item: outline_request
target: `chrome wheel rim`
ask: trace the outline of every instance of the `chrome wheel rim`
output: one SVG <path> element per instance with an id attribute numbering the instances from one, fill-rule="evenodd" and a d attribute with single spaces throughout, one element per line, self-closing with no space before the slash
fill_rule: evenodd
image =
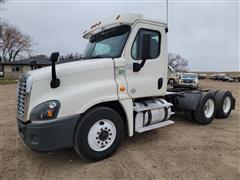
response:
<path id="1" fill-rule="evenodd" d="M 96 151 L 103 151 L 109 148 L 113 143 L 116 137 L 116 128 L 112 121 L 111 121 L 107 119 L 103 119 L 98 121 L 90 128 L 88 135 L 88 143 L 91 148 Z"/>
<path id="2" fill-rule="evenodd" d="M 229 96 L 228 96 L 224 98 L 223 105 L 223 111 L 226 115 L 228 113 L 231 107 L 231 100 Z"/>
<path id="3" fill-rule="evenodd" d="M 215 109 L 214 105 L 215 107 L 214 102 L 212 99 L 208 99 L 205 104 L 204 107 L 204 113 L 207 118 L 213 117 L 212 116 L 214 112 L 214 107 Z"/>

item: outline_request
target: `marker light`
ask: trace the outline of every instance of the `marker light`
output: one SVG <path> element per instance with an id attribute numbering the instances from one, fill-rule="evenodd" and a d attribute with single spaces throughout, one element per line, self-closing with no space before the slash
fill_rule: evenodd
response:
<path id="1" fill-rule="evenodd" d="M 125 87 L 124 86 L 120 86 L 120 90 L 121 92 L 125 91 Z"/>

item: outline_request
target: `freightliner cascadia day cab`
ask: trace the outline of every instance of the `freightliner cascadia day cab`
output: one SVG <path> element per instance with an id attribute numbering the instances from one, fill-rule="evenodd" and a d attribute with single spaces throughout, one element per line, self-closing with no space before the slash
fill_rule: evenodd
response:
<path id="1" fill-rule="evenodd" d="M 227 118 L 235 106 L 235 99 L 229 91 L 210 90 L 188 91 L 176 89 L 167 90 L 168 54 L 167 47 L 167 36 L 168 28 L 166 23 L 144 18 L 139 14 L 128 14 L 115 16 L 109 23 L 98 22 L 82 35 L 89 40 L 82 59 L 83 60 L 55 65 L 58 59 L 59 53 L 52 53 L 50 59 L 52 66 L 27 72 L 20 77 L 18 85 L 17 104 L 17 118 L 19 134 L 27 146 L 37 151 L 48 151 L 70 147 L 73 147 L 80 156 L 90 160 L 97 161 L 112 155 L 119 146 L 125 134 L 129 136 L 165 126 L 175 123 L 169 118 L 178 111 L 184 111 L 187 118 L 204 125 L 211 123 L 214 118 Z"/>

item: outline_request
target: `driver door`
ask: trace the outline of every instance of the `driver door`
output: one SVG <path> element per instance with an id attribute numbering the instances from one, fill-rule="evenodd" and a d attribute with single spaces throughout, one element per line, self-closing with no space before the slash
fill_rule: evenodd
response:
<path id="1" fill-rule="evenodd" d="M 165 27 L 160 27 L 162 26 L 152 24 L 138 23 L 134 27 L 129 39 L 126 51 L 127 66 L 126 71 L 126 79 L 128 87 L 128 93 L 132 98 L 136 98 L 154 96 L 158 96 L 162 95 L 166 92 L 167 84 L 167 66 L 168 62 L 167 58 L 166 39 Z M 150 41 L 150 58 L 146 60 L 144 66 L 137 72 L 133 72 L 133 63 L 141 63 L 141 44 L 140 37 L 145 34 L 149 34 L 151 36 Z"/>

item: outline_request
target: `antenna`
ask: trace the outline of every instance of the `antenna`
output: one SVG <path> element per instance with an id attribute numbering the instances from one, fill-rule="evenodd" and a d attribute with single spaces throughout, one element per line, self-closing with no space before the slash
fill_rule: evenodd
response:
<path id="1" fill-rule="evenodd" d="M 168 0 L 166 0 L 166 18 L 167 28 L 168 26 Z"/>
<path id="2" fill-rule="evenodd" d="M 168 0 L 166 0 L 166 21 L 167 25 L 165 29 L 166 34 L 168 31 Z"/>

